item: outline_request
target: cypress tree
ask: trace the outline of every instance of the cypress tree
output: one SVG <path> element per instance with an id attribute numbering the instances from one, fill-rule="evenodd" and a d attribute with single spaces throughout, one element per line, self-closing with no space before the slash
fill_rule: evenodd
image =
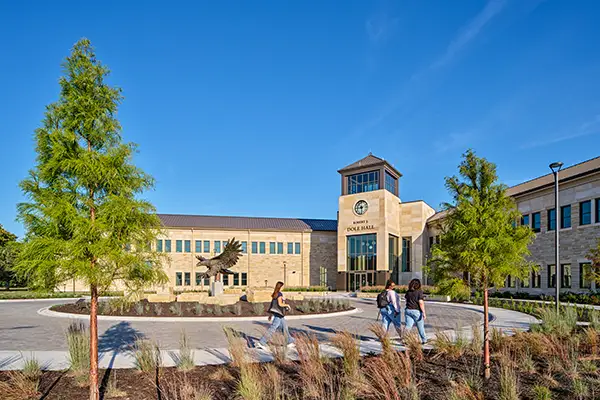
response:
<path id="1" fill-rule="evenodd" d="M 524 279 L 534 266 L 525 259 L 529 254 L 528 246 L 535 236 L 529 227 L 516 225 L 520 215 L 512 198 L 506 195 L 506 186 L 498 182 L 495 165 L 483 158 L 478 158 L 472 150 L 468 150 L 463 156 L 463 160 L 459 167 L 459 176 L 446 177 L 446 186 L 453 199 L 453 203 L 446 203 L 443 208 L 449 213 L 443 223 L 440 243 L 434 246 L 429 264 L 435 282 L 440 286 L 460 292 L 466 291 L 470 294 L 472 289 L 481 290 L 484 296 L 484 359 L 485 377 L 490 378 L 488 290 L 492 287 L 502 287 L 508 276 Z"/>
<path id="2" fill-rule="evenodd" d="M 60 79 L 60 93 L 58 101 L 48 106 L 41 127 L 35 131 L 37 159 L 34 167 L 20 185 L 28 201 L 18 205 L 19 218 L 25 225 L 26 235 L 16 268 L 19 275 L 26 278 L 33 287 L 52 289 L 66 280 L 75 279 L 90 286 L 90 400 L 99 399 L 98 374 L 98 342 L 97 319 L 98 297 L 116 282 L 121 282 L 131 292 L 153 283 L 164 283 L 166 277 L 160 265 L 160 255 L 150 251 L 149 244 L 153 242 L 160 230 L 160 223 L 152 205 L 139 197 L 143 192 L 153 187 L 153 179 L 133 164 L 132 158 L 137 146 L 122 141 L 121 128 L 116 116 L 118 106 L 122 100 L 121 90 L 108 85 L 105 80 L 110 71 L 97 58 L 89 40 L 84 38 L 76 43 L 63 65 L 64 74 Z"/>

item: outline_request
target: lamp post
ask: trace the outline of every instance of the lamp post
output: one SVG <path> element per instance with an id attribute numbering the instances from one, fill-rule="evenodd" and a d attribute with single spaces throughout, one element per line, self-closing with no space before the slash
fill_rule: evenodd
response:
<path id="1" fill-rule="evenodd" d="M 559 314 L 560 303 L 559 299 L 560 291 L 560 285 L 561 281 L 559 273 L 560 266 L 559 257 L 559 191 L 558 174 L 564 164 L 561 162 L 555 162 L 549 165 L 554 175 L 554 179 L 555 201 L 555 274 L 556 304 L 556 313 Z"/>

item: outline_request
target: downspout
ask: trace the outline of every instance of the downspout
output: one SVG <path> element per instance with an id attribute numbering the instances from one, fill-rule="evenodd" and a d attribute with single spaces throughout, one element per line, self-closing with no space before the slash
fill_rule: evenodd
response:
<path id="1" fill-rule="evenodd" d="M 302 231 L 301 234 L 301 249 L 300 247 L 301 255 L 301 269 L 302 273 L 301 280 L 301 286 L 304 286 L 304 276 L 305 272 L 304 263 L 304 252 L 303 248 L 304 242 L 304 231 Z M 310 275 L 310 267 L 309 265 L 308 272 Z M 310 284 L 310 279 L 309 282 Z"/>

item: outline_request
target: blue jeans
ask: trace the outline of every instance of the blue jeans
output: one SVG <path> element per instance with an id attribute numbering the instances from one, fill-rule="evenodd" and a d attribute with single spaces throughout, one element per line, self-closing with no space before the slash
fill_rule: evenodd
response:
<path id="1" fill-rule="evenodd" d="M 421 310 L 405 309 L 405 326 L 407 331 L 411 329 L 414 323 L 416 324 L 419 335 L 423 344 L 427 341 L 424 326 L 424 321 Z"/>
<path id="2" fill-rule="evenodd" d="M 285 318 L 273 315 L 271 325 L 260 340 L 259 343 L 265 346 L 267 342 L 271 337 L 280 327 L 288 344 L 293 343 L 295 339 L 290 336 L 287 324 Z"/>
<path id="3" fill-rule="evenodd" d="M 391 304 L 380 310 L 381 315 L 382 319 L 382 326 L 385 332 L 387 332 L 389 328 L 390 324 L 393 324 L 398 332 L 398 334 L 401 334 L 401 313 L 396 314 L 395 310 Z"/>

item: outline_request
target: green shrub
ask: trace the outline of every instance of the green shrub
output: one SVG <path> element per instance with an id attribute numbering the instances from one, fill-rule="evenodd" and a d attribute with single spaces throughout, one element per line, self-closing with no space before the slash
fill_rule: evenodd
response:
<path id="1" fill-rule="evenodd" d="M 33 299 L 56 298 L 77 298 L 91 295 L 89 292 L 46 292 L 15 290 L 10 290 L 8 291 L 0 291 L 0 299 Z M 103 292 L 101 296 L 108 297 L 112 297 L 123 296 L 123 292 L 116 292 Z"/>
<path id="2" fill-rule="evenodd" d="M 201 303 L 196 303 L 194 307 L 194 314 L 197 315 L 202 315 L 204 311 L 204 305 Z"/>
<path id="3" fill-rule="evenodd" d="M 533 388 L 533 398 L 536 400 L 552 400 L 552 395 L 550 389 L 544 386 L 539 385 L 535 385 Z"/>
<path id="4" fill-rule="evenodd" d="M 190 345 L 189 339 L 183 330 L 181 333 L 179 347 L 179 356 L 177 364 L 177 368 L 182 371 L 188 371 L 194 369 L 195 365 L 194 358 L 194 353 Z"/>
<path id="5" fill-rule="evenodd" d="M 265 310 L 265 305 L 262 303 L 253 303 L 252 307 L 253 309 L 253 313 L 256 315 L 260 315 L 264 314 Z"/>
<path id="6" fill-rule="evenodd" d="M 81 323 L 72 323 L 69 327 L 67 331 L 68 357 L 71 370 L 78 375 L 82 375 L 86 373 L 90 366 L 90 339 L 86 327 Z"/>
<path id="7" fill-rule="evenodd" d="M 161 363 L 160 351 L 157 344 L 149 340 L 139 338 L 135 340 L 134 349 L 135 366 L 139 371 L 148 373 L 156 371 Z"/>
<path id="8" fill-rule="evenodd" d="M 286 292 L 322 292 L 329 291 L 328 287 L 324 286 L 312 286 L 308 287 L 284 287 L 283 291 Z"/>
<path id="9" fill-rule="evenodd" d="M 169 309 L 171 312 L 172 313 L 180 317 L 183 316 L 183 309 L 181 304 L 180 303 L 176 303 L 172 305 L 171 305 Z"/>

